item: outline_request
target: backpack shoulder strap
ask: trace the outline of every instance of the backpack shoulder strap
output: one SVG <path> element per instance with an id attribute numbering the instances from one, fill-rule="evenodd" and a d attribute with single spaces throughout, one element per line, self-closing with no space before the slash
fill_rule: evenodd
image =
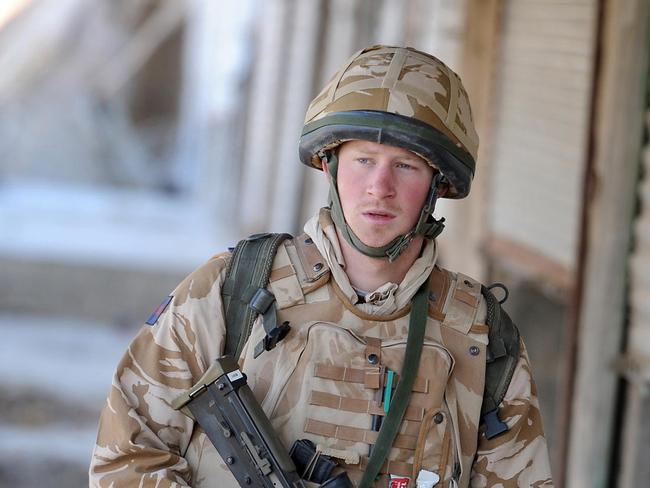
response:
<path id="1" fill-rule="evenodd" d="M 487 309 L 487 319 L 489 343 L 487 347 L 487 360 L 483 401 L 481 411 L 481 418 L 486 428 L 485 434 L 487 439 L 491 439 L 508 430 L 507 425 L 498 418 L 498 408 L 504 397 L 508 388 L 520 356 L 520 335 L 518 329 L 509 316 L 502 308 L 501 304 L 490 290 L 494 285 L 490 287 L 481 286 L 481 291 L 486 301 Z"/>
<path id="2" fill-rule="evenodd" d="M 288 234 L 277 234 L 266 233 L 253 235 L 240 241 L 235 248 L 227 270 L 222 292 L 226 330 L 226 340 L 224 354 L 238 358 L 250 334 L 253 323 L 258 314 L 262 314 L 266 337 L 255 349 L 256 356 L 264 350 L 269 350 L 286 335 L 289 328 L 286 324 L 278 327 L 274 302 L 275 298 L 266 288 L 276 252 L 284 240 L 292 237 Z"/>

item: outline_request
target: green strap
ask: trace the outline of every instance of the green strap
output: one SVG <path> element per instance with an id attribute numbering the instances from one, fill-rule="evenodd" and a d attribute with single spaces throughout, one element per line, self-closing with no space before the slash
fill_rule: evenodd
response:
<path id="1" fill-rule="evenodd" d="M 405 356 L 399 381 L 389 411 L 382 424 L 365 472 L 359 484 L 359 488 L 369 488 L 374 482 L 387 456 L 396 436 L 408 405 L 415 380 L 419 368 L 428 312 L 428 280 L 421 285 L 412 300 L 412 305 L 410 313 L 409 328 Z"/>
<path id="2" fill-rule="evenodd" d="M 253 235 L 240 241 L 233 252 L 232 258 L 228 268 L 222 292 L 226 326 L 226 341 L 224 354 L 238 358 L 251 331 L 252 325 L 258 313 L 266 315 L 265 310 L 250 305 L 260 301 L 260 295 L 259 290 L 266 287 L 277 249 L 284 240 L 291 237 L 289 234 L 272 234 L 266 233 Z M 271 299 L 271 303 L 265 303 L 266 310 L 274 306 Z"/>

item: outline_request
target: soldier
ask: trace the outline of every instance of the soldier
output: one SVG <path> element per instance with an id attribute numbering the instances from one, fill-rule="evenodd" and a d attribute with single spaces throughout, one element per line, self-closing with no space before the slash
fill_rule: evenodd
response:
<path id="1" fill-rule="evenodd" d="M 273 296 L 277 323 L 290 325 L 286 337 L 259 354 L 267 332 L 262 315 L 257 318 L 238 358 L 250 386 L 287 450 L 299 439 L 309 439 L 320 452 L 332 456 L 355 484 L 361 482 L 377 439 L 382 417 L 388 423 L 393 391 L 400 375 L 411 380 L 403 417 L 398 419 L 398 433 L 387 448 L 375 486 L 414 486 L 416 478 L 429 478 L 428 486 L 552 486 L 546 442 L 527 353 L 517 334 L 506 350 L 517 349 L 513 362 L 507 378 L 498 378 L 505 390 L 497 412 L 505 424 L 480 421 L 486 380 L 486 360 L 492 362 L 497 341 L 489 341 L 488 306 L 481 284 L 469 277 L 439 268 L 435 238 L 444 226 L 431 215 L 437 198 L 464 198 L 470 191 L 478 145 L 468 98 L 457 75 L 434 56 L 409 48 L 374 46 L 355 53 L 309 106 L 299 147 L 300 161 L 323 171 L 330 184 L 330 205 L 306 223 L 303 235 L 281 242 L 273 260 L 267 289 Z M 238 485 L 200 426 L 172 407 L 174 399 L 190 388 L 214 360 L 223 354 L 227 328 L 223 308 L 229 285 L 227 273 L 232 254 L 218 254 L 181 283 L 137 335 L 118 366 L 100 424 L 90 469 L 90 486 L 225 487 Z M 424 332 L 416 347 L 406 345 L 417 324 Z M 405 366 L 410 347 L 420 350 L 413 368 Z"/>

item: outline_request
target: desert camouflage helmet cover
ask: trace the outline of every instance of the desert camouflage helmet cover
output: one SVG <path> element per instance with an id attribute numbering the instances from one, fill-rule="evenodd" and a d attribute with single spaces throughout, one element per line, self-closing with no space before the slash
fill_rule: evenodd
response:
<path id="1" fill-rule="evenodd" d="M 299 145 L 300 160 L 307 165 L 322 168 L 321 157 L 324 151 L 334 148 L 346 140 L 361 139 L 406 148 L 421 156 L 442 173 L 451 186 L 445 197 L 461 198 L 469 194 L 478 147 L 478 136 L 475 130 L 468 97 L 458 76 L 437 58 L 414 49 L 380 45 L 370 47 L 357 52 L 346 62 L 309 106 Z"/>

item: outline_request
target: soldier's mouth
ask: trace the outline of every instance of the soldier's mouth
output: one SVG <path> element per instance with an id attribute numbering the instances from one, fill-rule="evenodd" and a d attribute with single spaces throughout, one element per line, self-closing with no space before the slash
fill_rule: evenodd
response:
<path id="1" fill-rule="evenodd" d="M 362 215 L 368 220 L 374 223 L 386 223 L 392 221 L 395 217 L 395 215 L 391 213 L 382 211 L 376 211 L 365 211 Z"/>

